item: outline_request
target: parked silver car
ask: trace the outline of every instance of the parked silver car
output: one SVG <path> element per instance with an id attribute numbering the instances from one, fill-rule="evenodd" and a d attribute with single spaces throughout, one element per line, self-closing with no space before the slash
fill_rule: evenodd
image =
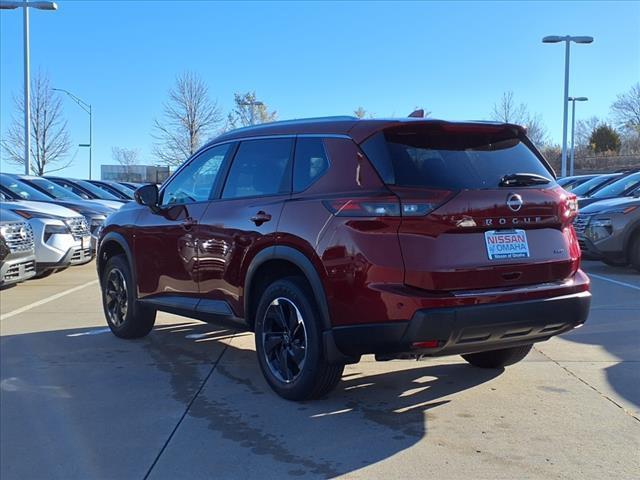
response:
<path id="1" fill-rule="evenodd" d="M 35 244 L 36 266 L 36 276 L 43 277 L 72 265 L 84 264 L 91 261 L 94 256 L 95 252 L 90 231 L 85 218 L 76 212 L 61 206 L 47 203 L 5 199 L 0 202 L 0 209 L 13 212 L 29 223 L 32 227 Z"/>
<path id="2" fill-rule="evenodd" d="M 574 226 L 584 258 L 601 260 L 609 265 L 622 266 L 630 264 L 640 272 L 640 189 L 635 192 L 633 197 L 625 197 L 599 201 L 583 208 L 574 221 Z"/>
<path id="3" fill-rule="evenodd" d="M 2 287 L 29 279 L 36 274 L 35 260 L 34 237 L 31 225 L 21 217 L 8 210 L 0 209 L 0 287 Z"/>

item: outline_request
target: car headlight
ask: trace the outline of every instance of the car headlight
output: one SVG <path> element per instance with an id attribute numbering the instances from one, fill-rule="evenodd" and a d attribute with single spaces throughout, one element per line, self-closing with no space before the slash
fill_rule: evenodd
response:
<path id="1" fill-rule="evenodd" d="M 105 216 L 98 216 L 100 217 L 95 217 L 91 218 L 89 222 L 91 234 L 98 237 L 99 233 L 103 226 L 105 220 Z"/>
<path id="2" fill-rule="evenodd" d="M 69 228 L 66 224 L 58 225 L 53 224 L 45 225 L 44 234 L 44 238 L 45 244 L 49 240 L 52 235 L 57 234 L 70 234 L 71 232 Z"/>
<path id="3" fill-rule="evenodd" d="M 593 219 L 589 224 L 585 231 L 585 236 L 592 241 L 596 242 L 605 238 L 611 235 L 613 231 L 611 219 L 606 218 L 604 219 Z"/>
<path id="4" fill-rule="evenodd" d="M 31 211 L 27 210 L 13 210 L 13 212 L 22 217 L 26 219 L 38 218 L 51 219 L 59 219 L 59 217 L 54 215 L 46 214 L 42 212 Z"/>

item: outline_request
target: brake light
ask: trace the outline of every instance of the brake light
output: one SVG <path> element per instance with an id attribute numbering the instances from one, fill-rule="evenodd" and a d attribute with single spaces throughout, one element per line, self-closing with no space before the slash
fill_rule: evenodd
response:
<path id="1" fill-rule="evenodd" d="M 572 222 L 577 215 L 578 211 L 578 203 L 577 198 L 575 194 L 567 194 L 564 190 L 560 189 L 563 193 L 560 193 L 560 200 L 559 213 L 560 219 L 564 225 L 565 224 Z"/>
<path id="2" fill-rule="evenodd" d="M 435 191 L 433 192 L 428 192 L 419 199 L 399 199 L 395 197 L 369 198 L 356 198 L 327 200 L 323 202 L 325 206 L 330 212 L 336 216 L 357 217 L 410 217 L 425 216 L 441 205 L 444 199 L 450 196 L 451 192 Z"/>

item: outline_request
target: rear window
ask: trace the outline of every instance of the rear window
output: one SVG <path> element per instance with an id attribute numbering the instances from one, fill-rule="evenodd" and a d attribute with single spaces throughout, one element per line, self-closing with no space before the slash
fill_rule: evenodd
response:
<path id="1" fill-rule="evenodd" d="M 482 128 L 476 130 L 466 127 L 464 132 L 456 131 L 445 131 L 441 128 L 431 127 L 392 129 L 376 134 L 362 144 L 362 148 L 386 184 L 411 187 L 426 187 L 440 189 L 473 189 L 496 188 L 504 175 L 515 173 L 531 173 L 543 176 L 553 182 L 553 176 L 529 147 L 510 130 Z"/>

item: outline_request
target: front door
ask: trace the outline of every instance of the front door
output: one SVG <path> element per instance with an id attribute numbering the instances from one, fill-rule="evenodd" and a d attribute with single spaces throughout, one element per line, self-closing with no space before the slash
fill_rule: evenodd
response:
<path id="1" fill-rule="evenodd" d="M 160 209 L 157 214 L 145 208 L 138 218 L 134 242 L 136 269 L 138 281 L 138 294 L 140 298 L 151 296 L 166 297 L 185 297 L 195 299 L 199 293 L 197 274 L 197 229 L 212 196 L 220 176 L 225 158 L 233 148 L 233 144 L 224 144 L 204 151 L 192 159 L 160 192 Z"/>

